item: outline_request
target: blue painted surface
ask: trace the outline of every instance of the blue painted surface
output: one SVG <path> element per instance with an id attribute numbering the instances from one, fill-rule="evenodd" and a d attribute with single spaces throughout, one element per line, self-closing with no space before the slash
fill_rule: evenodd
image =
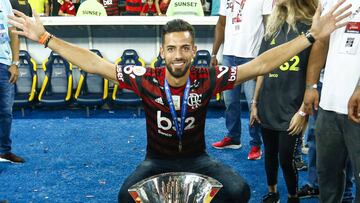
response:
<path id="1" fill-rule="evenodd" d="M 121 110 L 113 112 L 103 111 L 94 112 L 90 118 L 86 118 L 84 110 L 67 111 L 39 111 L 27 112 L 26 117 L 20 118 L 21 113 L 15 112 L 12 135 L 13 141 L 13 151 L 25 158 L 28 162 L 20 165 L 16 164 L 0 163 L 0 200 L 5 199 L 12 203 L 35 202 L 116 202 L 119 188 L 124 179 L 144 157 L 146 144 L 145 129 L 145 119 L 141 116 L 136 115 L 137 111 L 128 110 L 128 111 Z M 221 139 L 226 132 L 223 115 L 223 111 L 211 111 L 208 115 L 206 128 L 207 148 L 210 155 L 225 163 L 234 167 L 251 185 L 252 193 L 251 202 L 260 202 L 261 196 L 265 194 L 267 190 L 263 159 L 259 161 L 247 161 L 247 155 L 249 149 L 247 131 L 248 120 L 243 118 L 242 124 L 244 136 L 242 138 L 243 147 L 238 150 L 214 150 L 210 144 Z M 286 190 L 284 181 L 280 172 L 279 181 L 279 189 L 282 198 L 282 202 L 286 202 Z M 300 184 L 304 180 L 306 173 L 300 171 Z M 302 202 L 318 202 L 314 199 Z"/>

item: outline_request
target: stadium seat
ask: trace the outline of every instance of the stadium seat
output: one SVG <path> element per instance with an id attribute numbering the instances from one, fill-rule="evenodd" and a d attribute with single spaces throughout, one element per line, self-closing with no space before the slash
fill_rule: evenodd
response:
<path id="1" fill-rule="evenodd" d="M 49 57 L 43 62 L 42 67 L 45 73 L 44 79 L 39 95 L 39 101 L 42 106 L 64 106 L 68 104 L 71 100 L 72 88 L 73 79 L 72 78 L 72 64 L 67 61 L 55 52 L 51 52 Z"/>
<path id="2" fill-rule="evenodd" d="M 108 96 L 108 80 L 94 74 L 88 73 L 82 70 L 80 70 L 80 77 L 76 90 L 74 97 L 77 104 L 81 105 L 86 107 L 87 116 L 89 116 L 89 107 L 95 106 L 93 107 L 99 106 L 105 103 Z M 91 51 L 102 57 L 102 56 L 99 50 L 92 49 Z"/>
<path id="3" fill-rule="evenodd" d="M 133 106 L 138 107 L 138 113 L 140 113 L 140 109 L 141 99 L 132 91 L 125 89 L 119 89 L 119 88 L 118 84 L 115 84 L 114 87 L 112 95 L 112 101 L 113 101 L 115 105 L 124 106 Z M 115 61 L 115 64 L 125 66 L 130 65 L 145 66 L 145 64 L 144 60 L 140 58 L 135 50 L 131 49 L 127 49 L 123 52 L 122 56 Z"/>
<path id="4" fill-rule="evenodd" d="M 165 62 L 163 58 L 161 56 L 159 52 L 159 55 L 155 58 L 153 59 L 150 65 L 151 68 L 155 68 L 165 66 Z"/>
<path id="5" fill-rule="evenodd" d="M 18 68 L 19 68 L 19 76 L 16 82 L 15 87 L 14 107 L 18 107 L 21 108 L 22 114 L 23 117 L 24 115 L 24 108 L 29 106 L 34 103 L 33 102 L 35 97 L 36 91 L 37 79 L 37 75 L 36 71 L 37 69 L 37 65 L 28 52 L 24 50 L 20 50 L 19 54 L 19 58 L 20 64 Z"/>
<path id="6" fill-rule="evenodd" d="M 210 65 L 211 59 L 211 55 L 209 51 L 207 50 L 198 50 L 193 61 L 193 65 L 197 67 L 205 67 L 209 68 L 211 64 Z M 218 93 L 214 96 L 213 96 L 209 103 L 209 106 L 212 107 L 218 107 L 223 106 L 223 102 L 221 100 L 221 95 L 222 94 Z"/>
<path id="7" fill-rule="evenodd" d="M 193 61 L 193 65 L 199 67 L 210 67 L 211 57 L 211 55 L 209 51 L 207 50 L 198 50 L 196 53 L 195 57 Z"/>

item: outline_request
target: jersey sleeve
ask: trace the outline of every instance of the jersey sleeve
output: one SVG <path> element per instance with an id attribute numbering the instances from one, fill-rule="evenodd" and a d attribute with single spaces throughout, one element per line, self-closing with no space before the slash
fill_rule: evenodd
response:
<path id="1" fill-rule="evenodd" d="M 139 97 L 140 95 L 141 81 L 143 76 L 146 72 L 146 68 L 141 66 L 131 65 L 124 66 L 118 65 L 116 68 L 116 76 L 119 83 L 119 87 L 122 88 L 128 89 L 134 91 Z"/>
<path id="2" fill-rule="evenodd" d="M 216 94 L 225 90 L 231 89 L 234 87 L 237 76 L 237 67 L 235 66 L 231 67 L 225 66 L 218 66 L 214 68 L 211 68 L 210 71 L 210 75 L 211 81 L 214 85 L 214 94 Z"/>

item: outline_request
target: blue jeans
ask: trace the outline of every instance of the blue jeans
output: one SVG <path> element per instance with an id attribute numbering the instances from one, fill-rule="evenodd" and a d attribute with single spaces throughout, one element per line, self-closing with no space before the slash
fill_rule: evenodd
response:
<path id="1" fill-rule="evenodd" d="M 233 139 L 234 143 L 235 142 L 241 143 L 240 139 L 241 135 L 241 107 L 240 98 L 242 85 L 245 93 L 246 99 L 250 111 L 251 108 L 251 101 L 253 97 L 254 92 L 256 83 L 255 80 L 250 80 L 240 85 L 236 86 L 231 90 L 224 91 L 223 93 L 226 110 L 225 111 L 226 127 L 228 131 L 227 136 Z M 261 146 L 262 143 L 261 138 L 261 130 L 259 124 L 255 124 L 254 127 L 249 127 L 250 141 L 250 146 Z M 254 58 L 244 58 L 226 55 L 223 55 L 223 66 L 235 66 L 243 64 L 249 62 Z"/>
<path id="2" fill-rule="evenodd" d="M 223 184 L 223 188 L 217 193 L 211 203 L 239 203 L 248 202 L 250 198 L 250 188 L 246 181 L 231 168 L 209 157 L 206 153 L 197 157 L 185 158 L 161 159 L 146 158 L 124 182 L 119 192 L 118 198 L 118 202 L 125 203 L 130 203 L 134 202 L 128 192 L 128 188 L 129 188 L 136 183 L 144 179 L 158 174 L 170 172 L 188 172 L 202 174 L 214 178 Z"/>
<path id="3" fill-rule="evenodd" d="M 0 154 L 6 153 L 11 151 L 11 142 L 10 135 L 12 120 L 12 109 L 14 98 L 14 85 L 9 83 L 10 74 L 8 71 L 8 66 L 0 63 Z"/>

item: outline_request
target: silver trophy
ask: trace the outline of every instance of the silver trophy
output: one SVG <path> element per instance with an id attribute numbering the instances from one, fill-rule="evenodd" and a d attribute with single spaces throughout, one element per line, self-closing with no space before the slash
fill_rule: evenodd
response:
<path id="1" fill-rule="evenodd" d="M 128 191 L 136 203 L 209 203 L 213 199 L 217 192 L 221 189 L 222 185 L 220 182 L 210 177 L 203 175 L 194 173 L 178 172 L 171 172 L 157 175 L 147 178 L 137 183 L 128 189 Z"/>

